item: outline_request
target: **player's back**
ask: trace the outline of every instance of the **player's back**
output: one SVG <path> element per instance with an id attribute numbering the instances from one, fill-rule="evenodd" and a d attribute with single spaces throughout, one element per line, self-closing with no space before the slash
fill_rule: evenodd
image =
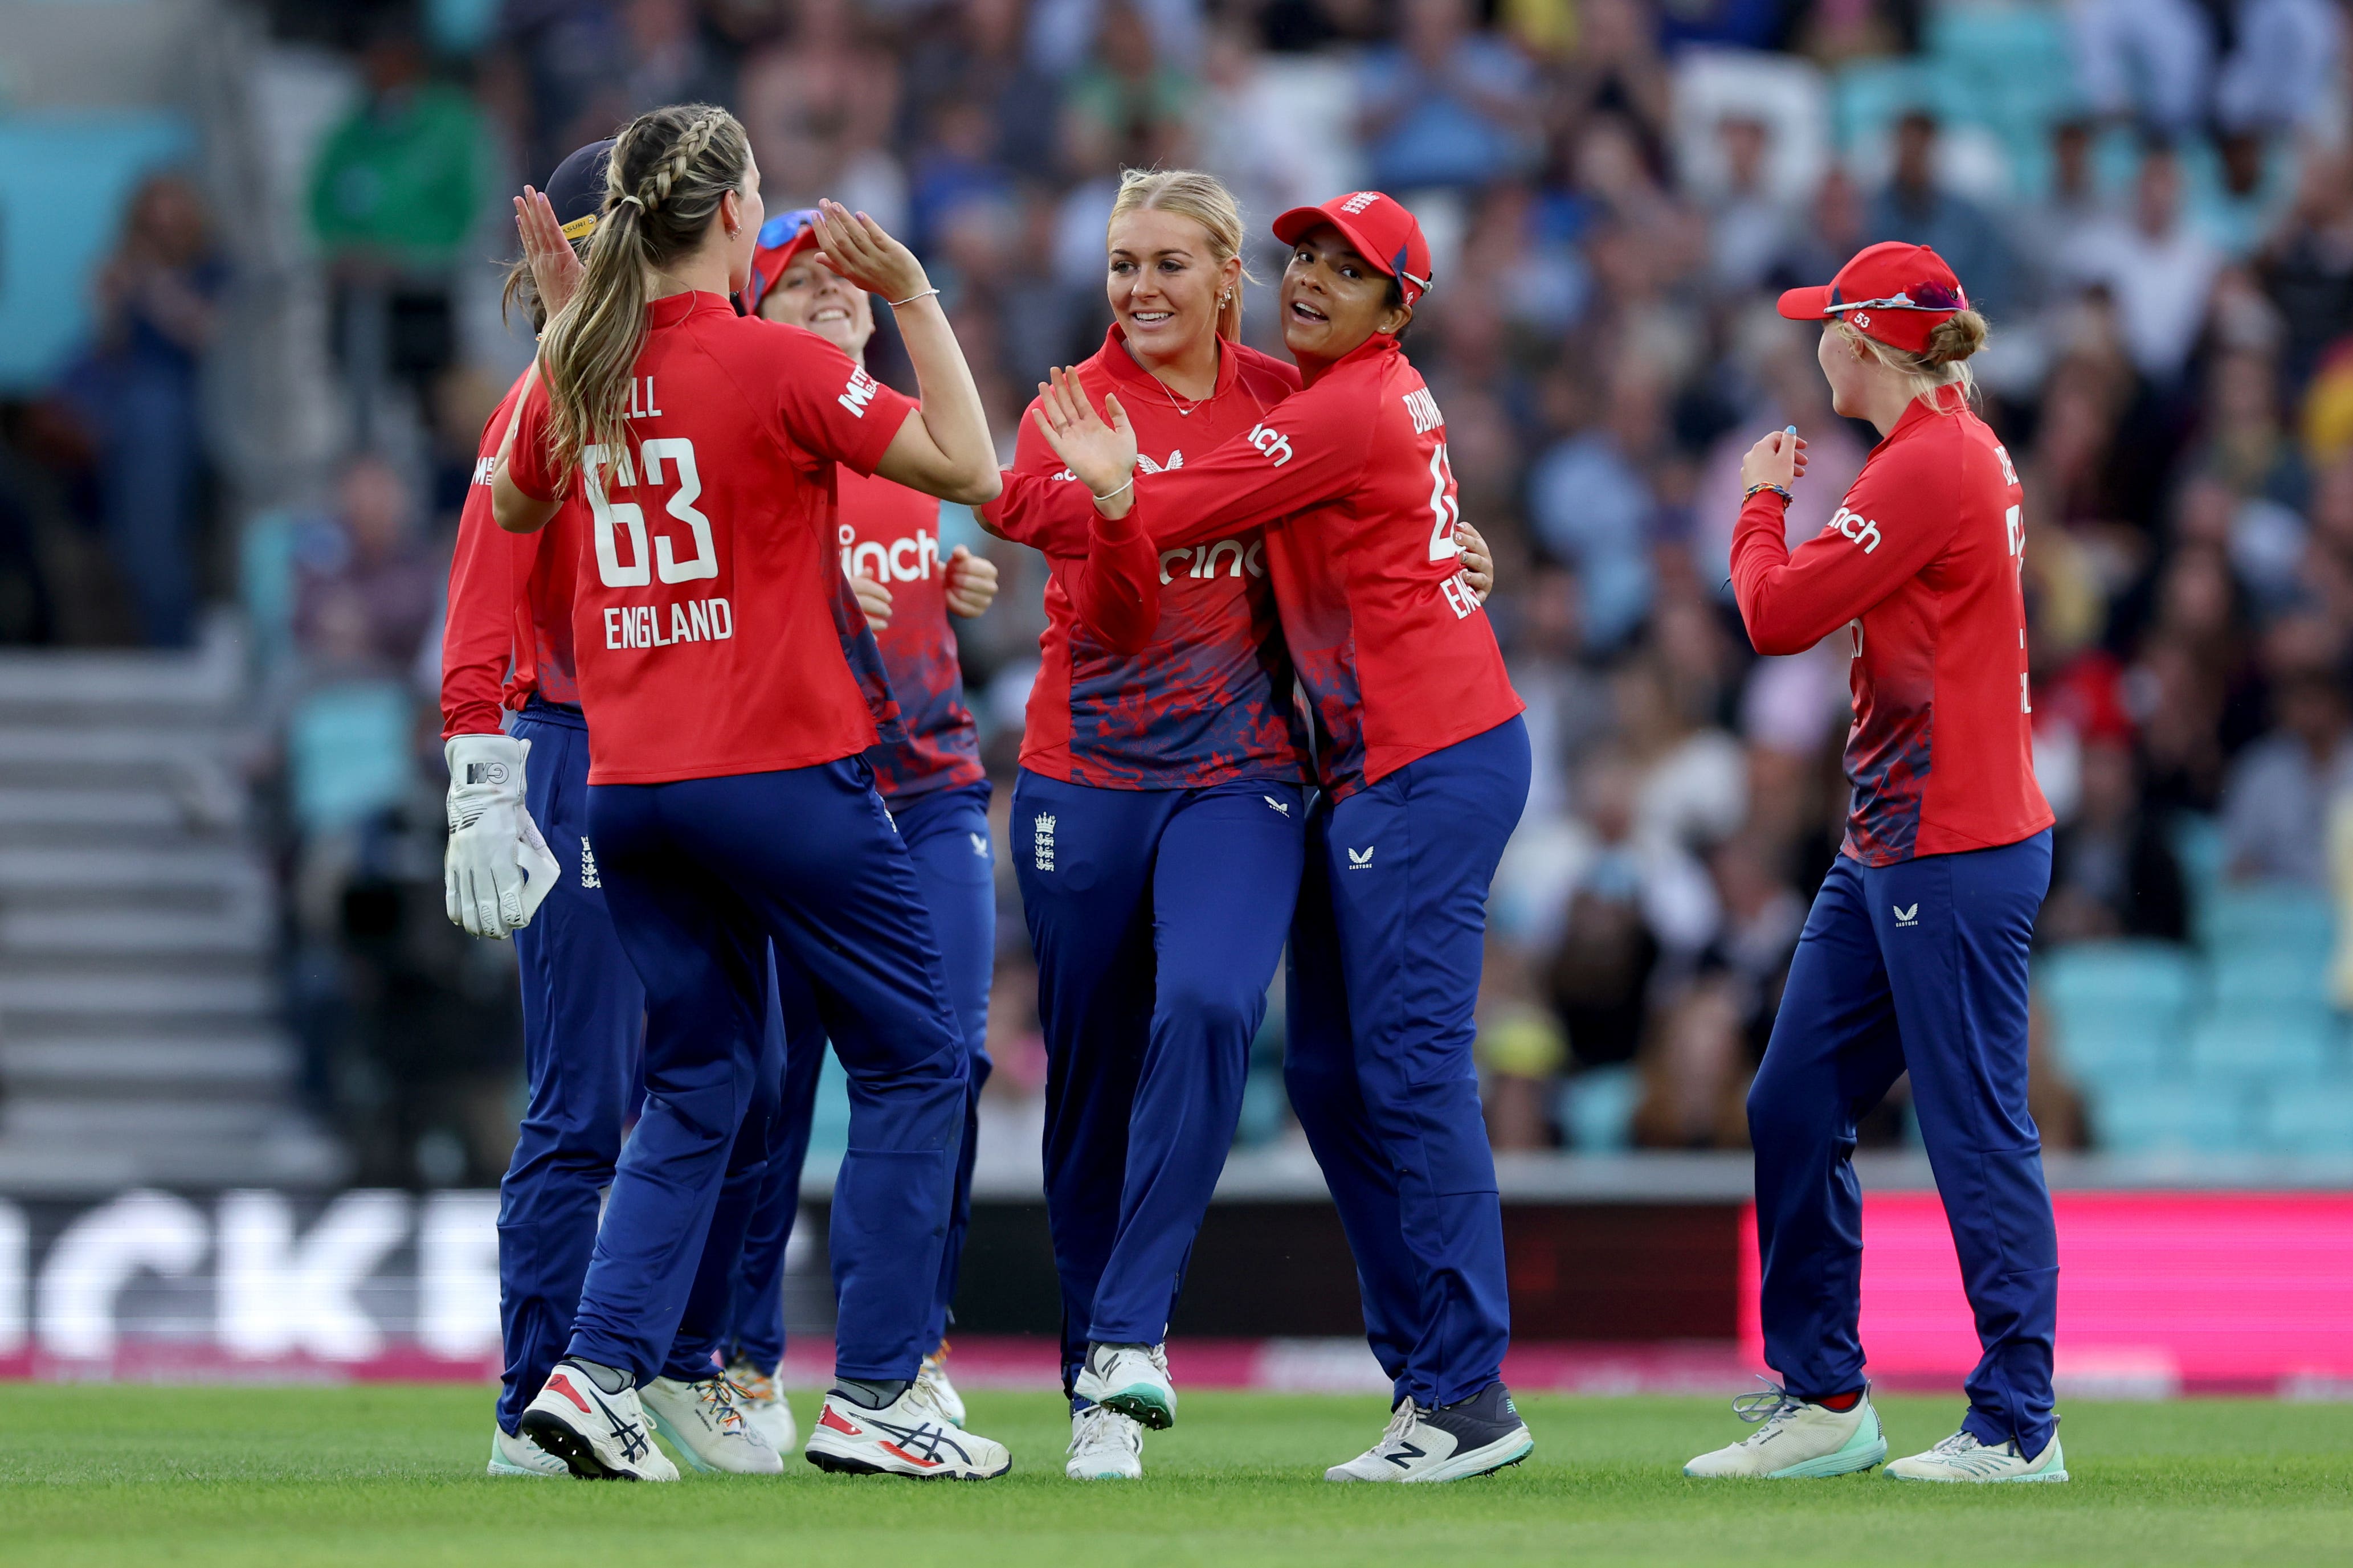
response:
<path id="1" fill-rule="evenodd" d="M 654 301 L 632 376 L 627 441 L 619 453 L 587 447 L 575 476 L 590 513 L 575 580 L 574 622 L 582 701 L 591 721 L 594 784 L 641 783 L 803 767 L 860 752 L 876 739 L 875 721 L 850 668 L 831 588 L 835 460 L 871 471 L 913 405 L 877 384 L 836 347 L 800 329 L 739 317 L 719 296 L 692 292 Z M 545 392 L 536 390 L 525 411 L 536 469 L 519 453 L 512 472 L 528 493 L 550 493 L 554 477 L 544 471 Z"/>

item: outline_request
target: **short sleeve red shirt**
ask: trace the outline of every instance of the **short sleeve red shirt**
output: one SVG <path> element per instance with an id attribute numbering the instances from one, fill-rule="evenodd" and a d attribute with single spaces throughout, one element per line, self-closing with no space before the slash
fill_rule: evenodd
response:
<path id="1" fill-rule="evenodd" d="M 874 380 L 836 346 L 800 328 L 740 317 L 717 295 L 691 293 L 654 301 L 633 376 L 627 450 L 586 452 L 576 476 L 590 512 L 578 556 L 574 621 L 581 702 L 590 725 L 592 784 L 653 783 L 811 766 L 863 751 L 877 739 L 877 721 L 846 654 L 837 605 L 835 463 L 871 474 L 914 403 Z M 508 472 L 523 493 L 548 500 L 562 482 L 547 447 L 547 391 L 535 382 L 526 401 Z"/>

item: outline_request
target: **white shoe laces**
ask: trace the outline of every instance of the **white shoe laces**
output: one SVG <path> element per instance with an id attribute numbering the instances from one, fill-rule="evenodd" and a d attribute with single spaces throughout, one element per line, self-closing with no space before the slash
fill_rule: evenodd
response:
<path id="1" fill-rule="evenodd" d="M 1418 1415 L 1418 1409 L 1410 1398 L 1398 1402 L 1379 1441 L 1375 1447 L 1375 1453 L 1402 1442 L 1409 1433 Z"/>
<path id="2" fill-rule="evenodd" d="M 1131 1452 L 1140 1452 L 1142 1426 L 1130 1417 L 1102 1405 L 1092 1405 L 1077 1414 L 1068 1454 L 1076 1458 L 1103 1448 L 1113 1447 Z"/>
<path id="3" fill-rule="evenodd" d="M 1779 1426 L 1804 1408 L 1805 1403 L 1790 1394 L 1784 1386 L 1770 1382 L 1760 1375 L 1758 1381 L 1765 1384 L 1765 1388 L 1734 1398 L 1731 1408 L 1742 1422 L 1752 1425 L 1762 1424 L 1759 1430 L 1742 1440 L 1742 1447 L 1760 1442 L 1778 1430 Z"/>

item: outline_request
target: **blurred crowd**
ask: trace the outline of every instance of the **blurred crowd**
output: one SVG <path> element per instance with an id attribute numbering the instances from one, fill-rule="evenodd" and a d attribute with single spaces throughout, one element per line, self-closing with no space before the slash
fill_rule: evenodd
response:
<path id="1" fill-rule="evenodd" d="M 352 106 L 315 149 L 308 198 L 354 455 L 326 503 L 234 545 L 244 597 L 277 584 L 288 860 L 317 1027 L 318 1093 L 334 1099 L 367 988 L 364 886 L 395 889 L 421 927 L 438 917 L 438 753 L 428 710 L 441 576 L 480 420 L 516 366 L 470 344 L 457 301 L 511 187 L 647 106 L 711 99 L 745 120 L 772 213 L 834 195 L 911 239 L 941 285 L 1007 450 L 1031 384 L 1101 341 L 1103 218 L 1123 166 L 1204 166 L 1235 189 L 1250 221 L 1359 185 L 1407 199 L 1434 240 L 1436 281 L 1409 345 L 1445 413 L 1464 510 L 1497 549 L 1494 618 L 1537 742 L 1535 788 L 1496 886 L 1479 1050 L 1498 1148 L 1740 1147 L 1743 1099 L 1811 891 L 1839 842 L 1847 665 L 1839 639 L 1790 659 L 1753 656 L 1725 584 L 1741 451 L 1763 430 L 1795 424 L 1812 451 L 1788 523 L 1793 544 L 1821 530 L 1875 437 L 1830 411 L 1810 331 L 1773 313 L 1778 289 L 1825 280 L 1855 248 L 1890 237 L 1935 245 L 1992 324 L 1983 406 L 2024 479 L 2037 769 L 2061 822 L 2042 942 L 2195 943 L 2201 903 L 2240 883 L 2329 892 L 2332 804 L 2353 784 L 2353 151 L 2344 6 L 2327 0 L 439 0 L 421 7 L 281 7 L 280 30 L 349 60 Z M 19 418 L 0 469 L 0 636 L 56 637 L 60 592 L 14 543 L 25 468 L 112 553 L 137 637 L 180 642 L 205 582 L 203 455 L 186 410 L 223 277 L 195 193 L 164 178 L 142 191 L 99 279 L 103 331 L 54 401 Z M 1008 581 L 997 609 L 958 630 L 1003 808 L 1041 617 L 1038 558 L 996 545 Z M 1008 873 L 994 1042 L 1008 1113 L 1043 1076 L 1022 927 Z M 2036 1107 L 2054 1147 L 2089 1135 L 2063 1049 L 2041 1052 Z M 1283 1137 L 1276 1007 L 1243 1136 Z M 495 978 L 449 946 L 428 979 L 492 1019 Z M 399 416 L 431 439 L 388 460 L 370 434 Z M 381 713 L 310 699 L 389 684 L 405 695 Z M 1280 352 L 1264 289 L 1250 295 L 1250 338 Z M 1905 1137 L 1901 1094 L 1865 1128 L 1866 1142 Z M 354 782 L 349 760 L 371 742 L 395 763 Z M 511 1068 L 491 1054 L 460 1068 L 490 1084 Z M 1269 238 L 1250 264 L 1269 282 L 1282 260 Z M 495 1135 L 468 1163 L 495 1174 Z"/>

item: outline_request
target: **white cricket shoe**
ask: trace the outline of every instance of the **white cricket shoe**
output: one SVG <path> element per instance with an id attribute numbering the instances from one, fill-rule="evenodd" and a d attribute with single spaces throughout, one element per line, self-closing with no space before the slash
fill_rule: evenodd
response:
<path id="1" fill-rule="evenodd" d="M 1071 1439 L 1068 1450 L 1066 1475 L 1075 1480 L 1141 1479 L 1143 1472 L 1140 1458 L 1144 1428 L 1134 1418 L 1103 1405 L 1092 1405 L 1073 1414 Z"/>
<path id="2" fill-rule="evenodd" d="M 871 1410 L 829 1392 L 803 1449 L 806 1459 L 828 1472 L 893 1475 L 919 1479 L 989 1479 L 1005 1474 L 1012 1468 L 1009 1453 L 1002 1445 L 946 1425 L 911 1384 L 896 1401 L 881 1410 Z"/>
<path id="3" fill-rule="evenodd" d="M 742 1360 L 729 1364 L 725 1374 L 736 1390 L 736 1403 L 749 1426 L 765 1439 L 777 1455 L 785 1457 L 797 1449 L 799 1442 L 797 1422 L 778 1375 L 760 1373 L 754 1363 Z"/>
<path id="4" fill-rule="evenodd" d="M 680 1477 L 675 1466 L 654 1443 L 638 1392 L 630 1387 L 610 1395 L 599 1389 L 586 1371 L 569 1360 L 560 1362 L 519 1421 L 524 1437 L 564 1462 L 575 1477 L 583 1478 L 675 1482 Z"/>
<path id="5" fill-rule="evenodd" d="M 1337 1482 L 1437 1483 L 1484 1475 L 1520 1463 L 1533 1448 L 1533 1436 L 1520 1417 L 1504 1384 L 1499 1381 L 1472 1397 L 1440 1407 L 1418 1406 L 1409 1400 L 1399 1401 L 1379 1442 L 1358 1458 L 1326 1470 L 1325 1479 Z"/>
<path id="6" fill-rule="evenodd" d="M 1776 1384 L 1736 1399 L 1732 1407 L 1744 1422 L 1762 1424 L 1743 1441 L 1695 1457 L 1683 1467 L 1684 1475 L 1695 1478 L 1798 1479 L 1831 1477 L 1867 1469 L 1883 1461 L 1887 1448 L 1881 1423 L 1866 1389 L 1852 1409 L 1842 1412 L 1796 1398 Z"/>
<path id="7" fill-rule="evenodd" d="M 782 1460 L 768 1440 L 751 1426 L 740 1406 L 733 1382 L 716 1372 L 712 1376 L 689 1383 L 664 1377 L 655 1379 L 639 1391 L 642 1404 L 654 1426 L 692 1469 L 707 1473 L 780 1475 Z"/>
<path id="8" fill-rule="evenodd" d="M 2022 1455 L 2015 1439 L 1992 1447 L 1984 1446 L 1968 1431 L 1963 1430 L 1938 1443 L 1929 1451 L 1890 1463 L 1885 1473 L 1890 1479 L 1909 1481 L 1982 1483 L 2023 1483 L 2064 1482 L 2070 1479 L 2056 1431 L 2041 1454 L 2031 1458 Z"/>
<path id="9" fill-rule="evenodd" d="M 1072 1384 L 1074 1395 L 1127 1415 L 1154 1431 L 1170 1428 L 1176 1422 L 1177 1397 L 1169 1376 L 1164 1346 L 1116 1346 L 1089 1343 L 1081 1371 Z"/>
<path id="10" fill-rule="evenodd" d="M 571 1471 L 563 1460 L 522 1436 L 510 1436 L 494 1425 L 494 1436 L 487 1472 L 491 1477 L 568 1477 Z"/>
<path id="11" fill-rule="evenodd" d="M 960 1428 L 965 1424 L 966 1406 L 945 1372 L 945 1363 L 950 1352 L 949 1342 L 944 1338 L 935 1352 L 923 1359 L 915 1383 L 923 1396 L 945 1421 Z"/>

